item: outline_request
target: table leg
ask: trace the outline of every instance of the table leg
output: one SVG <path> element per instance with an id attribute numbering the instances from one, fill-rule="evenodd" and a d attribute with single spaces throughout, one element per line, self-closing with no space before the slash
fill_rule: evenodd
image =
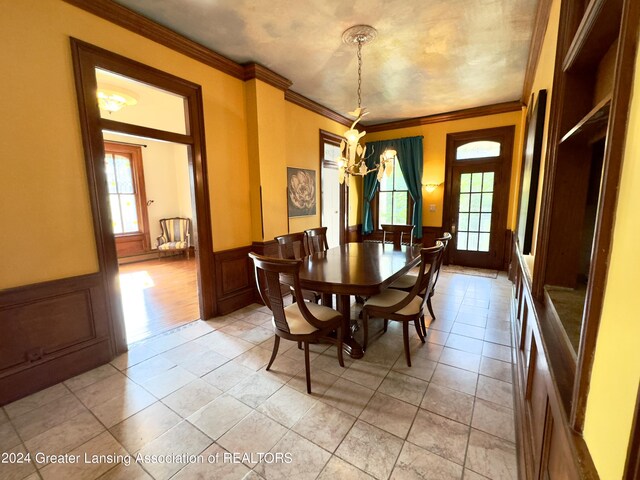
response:
<path id="1" fill-rule="evenodd" d="M 350 295 L 337 295 L 337 309 L 343 316 L 343 321 L 342 330 L 344 349 L 352 358 L 357 359 L 362 358 L 364 354 L 363 350 L 360 344 L 353 338 L 351 329 L 350 308 Z"/>
<path id="2" fill-rule="evenodd" d="M 333 308 L 333 303 L 332 294 L 328 294 L 325 293 L 321 294 L 322 301 L 322 305 L 326 306 L 330 308 Z"/>

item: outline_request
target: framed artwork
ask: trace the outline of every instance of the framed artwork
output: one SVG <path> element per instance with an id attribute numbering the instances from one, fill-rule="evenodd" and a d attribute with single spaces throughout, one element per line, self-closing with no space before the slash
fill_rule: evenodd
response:
<path id="1" fill-rule="evenodd" d="M 295 217 L 316 215 L 317 208 L 316 191 L 316 171 L 314 170 L 292 167 L 287 167 L 287 184 L 288 206 L 288 217 Z"/>
<path id="2" fill-rule="evenodd" d="M 540 90 L 536 99 L 532 93 L 531 107 L 527 116 L 525 129 L 526 135 L 523 148 L 523 152 L 517 233 L 517 240 L 523 255 L 531 253 L 536 201 L 539 179 L 547 95 L 546 90 Z"/>

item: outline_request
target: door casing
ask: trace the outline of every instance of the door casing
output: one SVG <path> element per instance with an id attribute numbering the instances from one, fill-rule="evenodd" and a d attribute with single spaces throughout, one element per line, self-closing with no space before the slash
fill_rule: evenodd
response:
<path id="1" fill-rule="evenodd" d="M 195 197 L 196 220 L 193 227 L 197 240 L 196 260 L 198 267 L 198 282 L 201 319 L 216 316 L 216 284 L 213 254 L 204 131 L 204 118 L 201 86 L 77 39 L 70 38 L 81 128 L 99 268 L 109 311 L 112 350 L 114 355 L 128 350 L 118 279 L 118 265 L 108 197 L 106 174 L 104 167 L 104 145 L 103 130 L 151 138 L 188 145 L 192 187 Z M 101 118 L 96 96 L 97 84 L 95 68 L 108 70 L 179 95 L 184 98 L 187 134 L 178 134 Z"/>
<path id="2" fill-rule="evenodd" d="M 501 127 L 453 133 L 447 135 L 444 200 L 443 211 L 443 231 L 449 231 L 456 220 L 452 208 L 458 203 L 453 197 L 454 189 L 453 180 L 457 169 L 479 167 L 493 165 L 496 176 L 494 191 L 494 208 L 497 216 L 492 219 L 492 238 L 490 250 L 491 258 L 486 257 L 474 260 L 465 255 L 464 262 L 459 264 L 463 266 L 497 269 L 501 271 L 504 267 L 505 241 L 507 234 L 508 206 L 510 186 L 515 125 Z M 456 148 L 467 143 L 481 140 L 501 142 L 501 153 L 499 157 L 484 159 L 456 160 Z M 447 249 L 445 262 L 450 263 L 453 256 L 452 252 L 455 247 L 456 235 L 452 232 L 453 238 L 451 248 Z"/>

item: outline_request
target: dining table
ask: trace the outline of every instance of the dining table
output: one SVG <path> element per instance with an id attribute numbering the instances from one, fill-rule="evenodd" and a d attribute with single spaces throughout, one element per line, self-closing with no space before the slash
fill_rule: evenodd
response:
<path id="1" fill-rule="evenodd" d="M 363 242 L 365 243 L 347 243 L 321 252 L 317 252 L 303 258 L 299 276 L 300 286 L 304 289 L 312 290 L 321 293 L 325 302 L 335 294 L 337 299 L 337 310 L 343 315 L 343 325 L 340 332 L 343 338 L 344 351 L 353 358 L 362 358 L 364 354 L 362 346 L 354 339 L 351 327 L 351 296 L 369 297 L 381 292 L 420 262 L 420 246 L 402 245 L 398 247 L 388 243 Z"/>

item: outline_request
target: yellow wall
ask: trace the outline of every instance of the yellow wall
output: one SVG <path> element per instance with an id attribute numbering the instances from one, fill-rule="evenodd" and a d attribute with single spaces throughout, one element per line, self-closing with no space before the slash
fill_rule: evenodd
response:
<path id="1" fill-rule="evenodd" d="M 640 337 L 640 323 L 637 319 L 637 313 L 640 309 L 640 297 L 637 293 L 637 286 L 640 282 L 640 258 L 637 239 L 640 235 L 640 224 L 637 213 L 640 202 L 640 138 L 637 134 L 640 130 L 640 49 L 637 56 L 633 94 L 627 131 L 627 138 L 616 215 L 613 243 L 602 314 L 595 354 L 585 420 L 584 437 L 601 479 L 621 479 L 625 462 L 640 377 L 640 349 L 637 342 Z"/>
<path id="2" fill-rule="evenodd" d="M 334 121 L 289 102 L 286 102 L 286 123 L 287 127 L 286 134 L 286 165 L 292 167 L 298 167 L 317 171 L 316 173 L 317 214 L 312 216 L 289 218 L 289 232 L 299 232 L 309 228 L 319 227 L 321 222 L 320 197 L 321 199 L 320 170 L 320 129 L 340 136 L 347 128 Z M 286 233 L 286 230 L 278 233 L 279 234 Z"/>
<path id="3" fill-rule="evenodd" d="M 548 23 L 536 71 L 532 85 L 532 91 L 537 97 L 539 90 L 546 89 L 547 93 L 547 99 L 540 168 L 540 179 L 544 178 L 544 173 L 546 162 L 548 136 L 550 115 L 549 116 L 552 94 L 552 90 L 559 23 L 560 8 L 561 0 L 554 0 L 552 4 Z M 540 206 L 542 197 L 543 185 L 542 180 L 540 180 L 538 187 L 534 224 L 532 248 L 532 255 L 535 254 L 537 239 L 537 235 L 540 213 Z"/>
<path id="4" fill-rule="evenodd" d="M 20 2 L 2 1 L 0 20 L 0 60 L 6 67 L 0 77 L 0 91 L 11 93 L 3 96 L 4 115 L 0 119 L 0 144 L 4 161 L 0 184 L 0 224 L 16 226 L 13 231 L 0 237 L 0 289 L 94 272 L 98 269 L 79 123 L 69 40 L 72 36 L 202 85 L 208 162 L 214 249 L 221 250 L 251 243 L 244 83 L 238 80 L 58 0 L 40 0 Z"/>
<path id="5" fill-rule="evenodd" d="M 444 183 L 445 177 L 446 149 L 446 135 L 451 133 L 510 125 L 516 125 L 514 140 L 512 171 L 507 228 L 513 229 L 515 225 L 515 203 L 517 194 L 515 186 L 519 174 L 521 158 L 521 133 L 522 115 L 520 111 L 431 124 L 419 126 L 372 133 L 366 135 L 366 142 L 423 135 L 424 161 L 422 183 Z M 423 187 L 423 226 L 442 227 L 444 185 L 442 185 L 430 194 Z M 429 204 L 436 204 L 436 212 L 429 212 Z"/>

